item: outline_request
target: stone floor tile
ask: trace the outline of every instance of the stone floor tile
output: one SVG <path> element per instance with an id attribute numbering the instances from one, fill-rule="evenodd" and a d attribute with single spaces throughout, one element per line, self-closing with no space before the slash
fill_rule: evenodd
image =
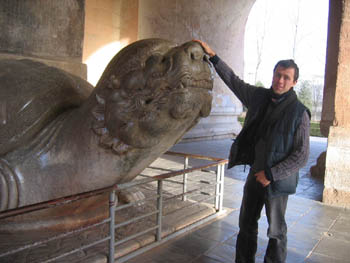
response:
<path id="1" fill-rule="evenodd" d="M 335 221 L 333 218 L 323 214 L 313 213 L 309 213 L 303 216 L 298 220 L 296 225 L 301 225 L 305 227 L 305 228 L 314 229 L 318 229 L 323 231 L 323 232 L 328 230 L 329 228 Z"/>
<path id="2" fill-rule="evenodd" d="M 190 262 L 192 263 L 225 263 L 227 262 L 211 258 L 204 255 L 201 256 L 193 261 Z"/>
<path id="3" fill-rule="evenodd" d="M 289 196 L 288 205 L 288 210 L 291 206 L 297 206 L 301 209 L 305 209 L 303 210 L 306 211 L 312 206 L 312 207 L 317 206 L 323 206 L 322 203 L 319 202 L 312 199 L 311 199 L 300 197 L 296 195 L 291 195 Z M 297 209 L 296 207 L 294 208 Z"/>
<path id="4" fill-rule="evenodd" d="M 290 249 L 288 248 L 287 256 L 286 261 L 286 263 L 300 263 L 304 262 L 306 257 L 307 257 L 308 253 L 305 254 L 305 253 L 298 250 Z"/>
<path id="5" fill-rule="evenodd" d="M 228 207 L 234 209 L 238 209 L 240 208 L 243 194 L 241 193 L 226 194 L 228 193 L 224 194 L 224 204 L 225 204 L 227 201 L 228 205 L 223 205 L 225 206 L 223 207 Z M 229 204 L 232 203 L 233 205 Z"/>
<path id="6" fill-rule="evenodd" d="M 214 227 L 210 225 L 207 225 L 193 232 L 193 234 L 198 236 L 198 237 L 210 240 L 218 241 L 219 242 L 223 242 L 228 239 L 235 235 L 236 235 L 237 231 L 236 229 L 229 229 L 217 227 Z"/>
<path id="7" fill-rule="evenodd" d="M 286 222 L 288 227 L 288 229 L 293 227 L 302 217 L 302 215 L 297 213 L 295 213 L 289 212 L 291 213 L 287 213 L 285 217 Z"/>
<path id="8" fill-rule="evenodd" d="M 288 229 L 288 233 L 287 234 L 291 242 L 294 239 L 298 242 L 304 243 L 311 242 L 311 244 L 315 243 L 316 244 L 318 240 L 319 240 L 327 233 L 327 229 L 313 228 L 307 225 L 304 225 L 299 223 L 294 226 L 293 227 Z"/>
<path id="9" fill-rule="evenodd" d="M 348 217 L 343 216 L 339 216 L 336 221 L 334 225 L 332 226 L 331 230 L 337 231 L 340 232 L 348 232 L 350 229 L 350 216 Z"/>
<path id="10" fill-rule="evenodd" d="M 238 232 L 239 228 L 238 229 L 238 224 L 232 220 L 225 220 L 221 219 L 223 220 L 218 220 L 210 224 L 211 227 L 220 228 L 224 230 L 226 230 L 225 229 L 234 233 L 234 232 Z"/>
<path id="11" fill-rule="evenodd" d="M 236 228 L 238 231 L 239 214 L 239 210 L 237 209 L 238 210 L 234 210 L 228 214 L 224 217 L 217 221 L 221 222 L 224 222 L 230 225 L 231 228 Z M 218 224 L 220 224 L 219 222 Z"/>
<path id="12" fill-rule="evenodd" d="M 235 252 L 235 247 L 224 244 L 221 244 L 213 249 L 206 252 L 205 255 L 206 256 L 218 261 L 221 262 L 229 263 L 234 262 Z"/>
<path id="13" fill-rule="evenodd" d="M 291 232 L 287 232 L 287 244 L 288 250 L 294 251 L 298 251 L 303 255 L 307 256 L 310 251 L 314 248 L 322 237 L 321 235 L 314 237 L 306 235 L 300 235 L 300 233 Z"/>
<path id="14" fill-rule="evenodd" d="M 343 209 L 338 207 L 334 207 L 320 203 L 316 202 L 316 204 L 312 206 L 312 208 L 309 213 L 309 214 L 313 214 L 317 216 L 326 216 L 333 219 L 339 218 L 338 217 L 343 210 Z"/>
<path id="15" fill-rule="evenodd" d="M 341 240 L 343 241 L 350 242 L 350 216 L 347 216 L 341 215 L 335 222 L 334 224 L 328 232 L 329 236 L 335 239 Z"/>
<path id="16" fill-rule="evenodd" d="M 329 231 L 327 232 L 329 233 L 327 233 L 329 237 L 331 237 L 340 241 L 350 242 L 350 234 L 349 230 L 345 231 L 340 231 L 342 232 L 331 230 Z M 349 248 L 350 250 L 350 245 Z M 350 260 L 349 261 L 350 263 Z"/>
<path id="17" fill-rule="evenodd" d="M 346 218 L 350 218 L 350 209 L 344 209 L 340 210 L 339 216 L 340 215 L 342 217 Z"/>
<path id="18" fill-rule="evenodd" d="M 262 254 L 261 256 L 257 256 L 255 260 L 255 263 L 264 263 L 264 257 Z"/>
<path id="19" fill-rule="evenodd" d="M 233 198 L 224 198 L 223 205 L 225 207 L 226 207 L 234 209 L 239 209 L 239 208 L 241 204 L 241 200 L 240 200 Z"/>
<path id="20" fill-rule="evenodd" d="M 314 252 L 320 254 L 321 254 L 332 257 L 336 259 L 343 260 L 343 262 L 349 262 L 350 260 L 350 242 L 345 241 L 336 239 L 332 237 L 328 237 L 330 238 L 323 238 L 315 249 Z"/>
<path id="21" fill-rule="evenodd" d="M 262 258 L 263 260 L 266 250 L 266 249 L 268 245 L 268 239 L 267 237 L 263 238 L 262 237 L 258 237 L 258 244 L 256 256 L 256 259 Z"/>
<path id="22" fill-rule="evenodd" d="M 180 250 L 184 250 L 189 255 L 194 257 L 194 258 L 204 254 L 206 251 L 211 249 L 219 245 L 219 242 L 209 239 L 205 239 L 196 235 L 192 233 L 190 233 L 170 243 L 170 246 L 175 247 Z"/>
<path id="23" fill-rule="evenodd" d="M 293 263 L 304 262 L 304 260 L 308 254 L 306 254 L 303 252 L 301 252 L 292 248 L 293 249 L 288 248 L 286 263 Z M 256 255 L 255 263 L 262 263 L 264 262 L 264 258 L 267 245 L 267 241 L 266 244 L 266 245 L 260 247 L 262 248 L 258 248 L 257 257 Z"/>
<path id="24" fill-rule="evenodd" d="M 316 253 L 312 253 L 310 257 L 304 260 L 306 261 L 303 262 L 308 263 L 342 263 L 349 262 L 349 260 L 345 261 L 337 259 L 334 258 L 326 255 Z"/>
<path id="25" fill-rule="evenodd" d="M 304 214 L 312 208 L 309 208 L 313 205 L 312 202 L 307 201 L 310 199 L 305 199 L 307 200 L 305 204 L 303 204 L 304 198 L 297 197 L 293 195 L 291 195 L 290 197 L 289 195 L 288 201 L 286 213 L 287 215 L 291 213 Z"/>
<path id="26" fill-rule="evenodd" d="M 224 244 L 234 247 L 236 247 L 236 244 L 238 232 L 237 235 L 235 235 L 232 237 L 228 239 L 224 242 Z"/>
<path id="27" fill-rule="evenodd" d="M 168 263 L 191 262 L 195 257 L 191 255 L 189 255 L 187 250 L 166 244 L 156 248 L 144 253 L 141 255 L 132 259 L 128 260 L 127 263 Z"/>

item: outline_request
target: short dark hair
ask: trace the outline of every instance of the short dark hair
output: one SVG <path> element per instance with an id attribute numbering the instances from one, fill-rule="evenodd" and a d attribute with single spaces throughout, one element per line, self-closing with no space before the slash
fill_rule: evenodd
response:
<path id="1" fill-rule="evenodd" d="M 299 77 L 299 69 L 297 65 L 292 58 L 287 60 L 282 60 L 278 61 L 273 70 L 274 73 L 276 69 L 279 66 L 283 68 L 294 68 L 294 81 L 297 81 Z"/>

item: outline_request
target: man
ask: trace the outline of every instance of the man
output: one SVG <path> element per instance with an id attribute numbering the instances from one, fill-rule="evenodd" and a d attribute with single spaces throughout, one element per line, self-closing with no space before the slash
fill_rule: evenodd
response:
<path id="1" fill-rule="evenodd" d="M 258 221 L 264 204 L 269 225 L 268 232 L 269 241 L 263 262 L 270 263 L 285 262 L 287 253 L 287 226 L 285 220 L 285 214 L 289 194 L 295 193 L 298 180 L 298 170 L 306 164 L 309 153 L 309 139 L 310 111 L 298 100 L 293 88 L 297 83 L 299 72 L 298 67 L 293 60 L 283 60 L 278 62 L 274 68 L 271 88 L 267 89 L 250 85 L 238 78 L 234 73 L 216 54 L 206 43 L 199 40 L 194 40 L 200 43 L 212 62 L 218 74 L 225 83 L 234 93 L 247 109 L 246 119 L 242 129 L 232 146 L 230 152 L 228 168 L 241 164 L 247 164 L 251 166 L 244 188 L 244 192 L 239 217 L 239 232 L 236 245 L 236 262 L 255 262 L 255 256 L 257 248 Z"/>

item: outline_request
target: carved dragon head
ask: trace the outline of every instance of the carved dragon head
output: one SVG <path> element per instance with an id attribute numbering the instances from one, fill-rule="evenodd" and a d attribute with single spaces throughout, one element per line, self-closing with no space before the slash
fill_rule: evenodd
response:
<path id="1" fill-rule="evenodd" d="M 176 46 L 170 42 L 159 39 L 148 39 L 138 41 L 121 50 L 112 60 L 107 67 L 96 87 L 94 94 L 98 103 L 92 112 L 95 117 L 94 131 L 101 136 L 100 143 L 104 146 L 112 148 L 117 154 L 122 154 L 130 148 L 147 148 L 156 145 L 167 132 L 178 130 L 179 135 L 177 141 L 188 130 L 196 124 L 200 117 L 205 117 L 210 114 L 212 97 L 213 80 L 209 62 L 200 45 L 195 42 L 187 42 L 180 46 Z"/>

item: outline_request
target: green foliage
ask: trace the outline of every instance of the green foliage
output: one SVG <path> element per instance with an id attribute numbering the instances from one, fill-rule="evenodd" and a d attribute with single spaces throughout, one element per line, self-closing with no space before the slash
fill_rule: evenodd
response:
<path id="1" fill-rule="evenodd" d="M 257 81 L 255 84 L 255 86 L 262 87 L 266 88 L 265 87 L 264 85 L 261 81 Z"/>
<path id="2" fill-rule="evenodd" d="M 312 108 L 312 87 L 310 82 L 308 81 L 302 81 L 298 88 L 297 89 L 297 94 L 300 101 L 307 107 L 311 110 Z"/>
<path id="3" fill-rule="evenodd" d="M 240 116 L 238 117 L 238 121 L 239 121 L 241 125 L 243 125 L 245 118 Z"/>
<path id="4" fill-rule="evenodd" d="M 310 125 L 310 136 L 321 137 L 325 137 L 321 134 L 320 129 L 320 123 L 318 122 L 311 122 Z"/>

